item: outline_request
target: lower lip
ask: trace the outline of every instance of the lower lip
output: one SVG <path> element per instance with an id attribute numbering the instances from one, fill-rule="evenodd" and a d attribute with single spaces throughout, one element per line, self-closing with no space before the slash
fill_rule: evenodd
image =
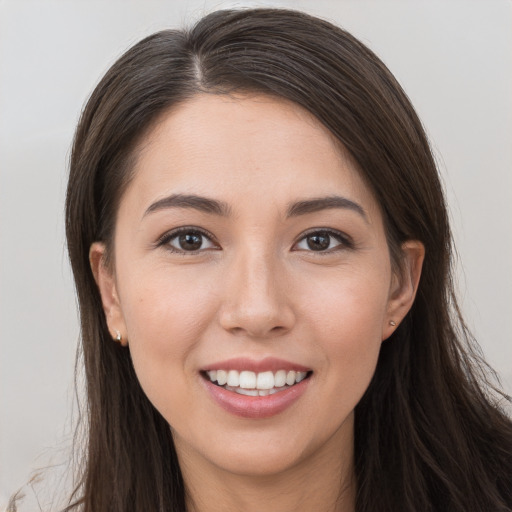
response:
<path id="1" fill-rule="evenodd" d="M 207 389 L 215 402 L 228 412 L 237 416 L 245 418 L 257 419 L 268 418 L 276 415 L 284 411 L 298 400 L 306 390 L 311 378 L 307 378 L 287 389 L 275 393 L 271 395 L 254 397 L 239 394 L 212 383 L 210 380 L 203 379 Z"/>

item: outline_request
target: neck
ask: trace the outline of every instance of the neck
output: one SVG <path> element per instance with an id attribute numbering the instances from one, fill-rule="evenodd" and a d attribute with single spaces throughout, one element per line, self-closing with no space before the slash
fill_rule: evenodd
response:
<path id="1" fill-rule="evenodd" d="M 325 448 L 302 460 L 292 467 L 277 474 L 261 475 L 237 474 L 226 471 L 198 460 L 189 453 L 179 459 L 187 491 L 187 512 L 216 512 L 220 510 L 227 512 L 260 512 L 264 510 L 277 510 L 284 512 L 354 512 L 356 490 L 353 459 L 353 441 L 343 453 L 333 450 L 331 444 L 327 443 Z"/>

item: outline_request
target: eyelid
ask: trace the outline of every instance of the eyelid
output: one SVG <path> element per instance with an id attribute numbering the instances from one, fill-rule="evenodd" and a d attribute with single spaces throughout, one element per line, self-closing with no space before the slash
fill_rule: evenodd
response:
<path id="1" fill-rule="evenodd" d="M 196 251 L 186 251 L 180 250 L 168 245 L 169 241 L 183 233 L 191 232 L 195 232 L 199 233 L 208 239 L 211 243 L 215 245 L 220 249 L 219 245 L 216 241 L 214 235 L 207 230 L 201 227 L 189 225 L 191 226 L 183 226 L 172 229 L 166 232 L 158 238 L 155 244 L 156 248 L 165 246 L 171 252 L 178 254 L 196 254 L 212 249 L 200 249 Z"/>
<path id="2" fill-rule="evenodd" d="M 213 234 L 207 230 L 198 226 L 188 225 L 174 228 L 166 232 L 157 239 L 154 247 L 161 247 L 167 244 L 172 239 L 183 233 L 194 231 L 199 233 L 204 236 L 219 249 L 221 249 Z M 339 241 L 342 248 L 349 249 L 354 248 L 355 244 L 352 238 L 345 233 L 333 228 L 321 227 L 315 227 L 301 233 L 292 246 L 292 250 L 305 238 L 310 235 L 318 233 L 325 233 L 333 237 Z M 169 245 L 168 250 L 175 253 L 182 254 L 196 254 L 211 249 L 201 249 L 197 251 L 182 251 Z M 337 247 L 324 251 L 308 251 L 313 253 L 324 254 L 337 251 Z"/>
<path id="3" fill-rule="evenodd" d="M 350 236 L 343 232 L 333 228 L 321 227 L 312 228 L 302 233 L 293 244 L 292 249 L 297 246 L 297 244 L 303 240 L 308 236 L 318 233 L 325 233 L 333 237 L 340 242 L 340 249 L 352 249 L 356 246 L 353 240 Z M 307 251 L 304 249 L 297 249 L 317 254 L 328 254 L 337 250 L 338 250 L 338 245 L 337 247 L 323 251 L 312 251 L 314 250 Z"/>

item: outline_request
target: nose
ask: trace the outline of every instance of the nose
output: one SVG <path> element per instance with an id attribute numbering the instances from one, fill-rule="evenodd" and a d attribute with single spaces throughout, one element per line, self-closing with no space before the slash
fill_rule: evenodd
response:
<path id="1" fill-rule="evenodd" d="M 224 298 L 220 313 L 220 325 L 226 330 L 235 335 L 261 339 L 271 338 L 285 334 L 291 330 L 296 320 L 290 296 L 287 290 L 283 269 L 271 257 L 256 253 L 239 257 L 227 271 L 229 275 L 226 282 Z"/>

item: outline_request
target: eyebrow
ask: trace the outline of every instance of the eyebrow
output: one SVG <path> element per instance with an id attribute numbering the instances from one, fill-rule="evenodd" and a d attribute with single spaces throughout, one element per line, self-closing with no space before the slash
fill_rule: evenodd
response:
<path id="1" fill-rule="evenodd" d="M 143 217 L 153 212 L 165 209 L 174 208 L 191 208 L 202 212 L 225 217 L 229 217 L 231 213 L 231 207 L 225 202 L 201 196 L 181 194 L 174 194 L 158 200 L 150 205 L 146 210 Z M 347 198 L 340 196 L 334 195 L 325 197 L 315 198 L 300 201 L 290 204 L 287 211 L 287 218 L 300 216 L 328 209 L 346 209 L 351 210 L 359 214 L 368 223 L 368 218 L 365 211 L 361 205 Z"/>
<path id="2" fill-rule="evenodd" d="M 359 214 L 368 223 L 368 217 L 363 207 L 357 203 L 347 198 L 340 196 L 335 195 L 331 196 L 310 199 L 297 202 L 290 205 L 287 212 L 287 217 L 293 217 L 313 213 L 327 209 L 346 209 L 351 210 Z"/>
<path id="3" fill-rule="evenodd" d="M 157 201 L 150 205 L 145 212 L 143 217 L 153 212 L 170 208 L 191 208 L 203 212 L 226 217 L 230 215 L 231 209 L 228 204 L 217 200 L 195 195 L 174 194 Z"/>

